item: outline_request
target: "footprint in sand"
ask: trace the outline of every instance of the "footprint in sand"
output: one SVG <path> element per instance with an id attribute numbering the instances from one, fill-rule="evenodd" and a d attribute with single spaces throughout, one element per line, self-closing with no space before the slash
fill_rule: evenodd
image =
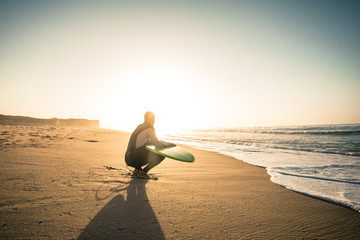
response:
<path id="1" fill-rule="evenodd" d="M 0 139 L 0 144 L 10 142 L 6 139 Z"/>
<path id="2" fill-rule="evenodd" d="M 34 137 L 40 137 L 40 135 L 36 133 L 30 133 L 27 135 Z"/>

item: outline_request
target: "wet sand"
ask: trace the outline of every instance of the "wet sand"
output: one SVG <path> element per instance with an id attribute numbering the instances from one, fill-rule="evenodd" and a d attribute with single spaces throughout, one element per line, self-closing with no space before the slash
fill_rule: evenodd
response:
<path id="1" fill-rule="evenodd" d="M 158 176 L 158 180 L 146 180 L 130 178 L 126 171 L 108 170 L 104 166 L 119 168 L 126 167 L 123 159 L 130 133 L 102 129 L 68 128 L 41 126 L 22 126 L 0 125 L 0 239 L 358 239 L 360 235 L 360 213 L 350 209 L 293 192 L 271 182 L 266 170 L 223 155 L 206 151 L 191 149 L 196 159 L 194 163 L 185 163 L 167 159 L 150 172 Z"/>

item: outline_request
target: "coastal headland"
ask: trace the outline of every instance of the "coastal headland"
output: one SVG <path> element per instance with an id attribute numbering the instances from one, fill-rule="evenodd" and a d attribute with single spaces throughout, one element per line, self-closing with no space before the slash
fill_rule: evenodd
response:
<path id="1" fill-rule="evenodd" d="M 99 120 L 77 119 L 72 118 L 68 119 L 63 119 L 55 118 L 46 119 L 29 117 L 21 116 L 16 116 L 4 115 L 0 114 L 0 124 L 21 125 L 40 125 L 61 126 L 82 127 L 99 127 Z"/>

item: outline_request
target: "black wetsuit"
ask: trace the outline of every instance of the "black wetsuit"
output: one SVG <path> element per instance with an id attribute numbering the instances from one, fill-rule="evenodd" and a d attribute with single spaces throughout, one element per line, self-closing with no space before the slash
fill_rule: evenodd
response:
<path id="1" fill-rule="evenodd" d="M 159 155 L 146 150 L 146 143 L 140 147 L 136 148 L 136 143 L 138 135 L 142 132 L 150 128 L 154 130 L 153 126 L 152 125 L 147 123 L 142 123 L 144 124 L 141 124 L 135 129 L 130 138 L 127 150 L 125 154 L 125 161 L 128 166 L 132 166 L 136 169 L 141 170 L 143 169 L 141 167 L 147 164 L 148 164 L 143 170 L 143 171 L 147 172 L 152 168 L 159 164 L 165 157 Z"/>

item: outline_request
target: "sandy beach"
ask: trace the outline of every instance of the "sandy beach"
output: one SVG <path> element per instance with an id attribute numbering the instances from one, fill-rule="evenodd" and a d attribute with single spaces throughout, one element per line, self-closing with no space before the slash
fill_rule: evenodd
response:
<path id="1" fill-rule="evenodd" d="M 130 134 L 118 131 L 92 128 L 73 128 L 42 126 L 26 126 L 0 125 L 0 239 L 360 239 L 360 214 L 354 210 L 299 194 L 272 183 L 265 169 L 250 165 L 236 159 L 211 152 L 187 148 L 195 155 L 195 163 L 186 163 L 167 159 L 150 172 L 158 177 L 158 180 L 145 180 L 132 178 L 126 174 L 126 170 L 109 170 L 103 166 L 125 169 L 124 155 Z"/>

